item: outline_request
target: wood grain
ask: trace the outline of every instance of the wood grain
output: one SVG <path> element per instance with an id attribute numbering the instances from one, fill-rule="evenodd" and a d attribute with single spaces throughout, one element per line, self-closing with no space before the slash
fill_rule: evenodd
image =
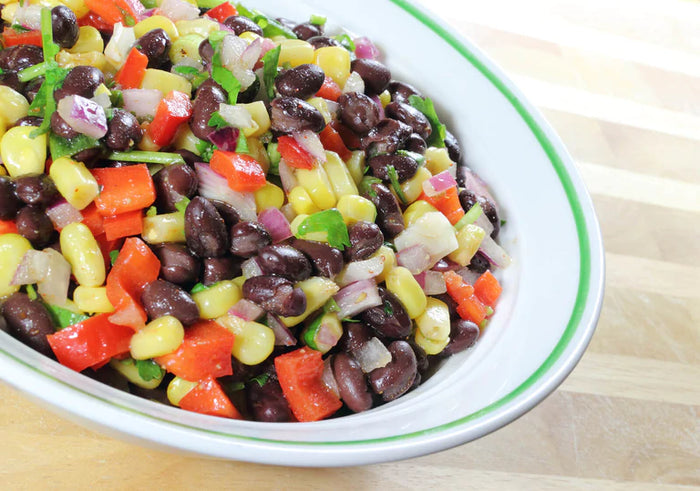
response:
<path id="1" fill-rule="evenodd" d="M 442 15 L 498 62 L 542 111 L 566 143 L 593 198 L 606 244 L 607 275 L 605 301 L 597 333 L 577 369 L 553 395 L 515 423 L 475 442 L 437 454 L 401 462 L 342 469 L 298 469 L 225 462 L 173 455 L 128 444 L 84 429 L 39 408 L 8 387 L 0 384 L 1 482 L 6 489 L 74 488 L 129 489 L 147 486 L 155 488 L 334 489 L 594 489 L 655 490 L 700 488 L 700 2 L 688 0 L 529 0 L 523 3 L 516 0 L 425 0 L 427 5 Z"/>

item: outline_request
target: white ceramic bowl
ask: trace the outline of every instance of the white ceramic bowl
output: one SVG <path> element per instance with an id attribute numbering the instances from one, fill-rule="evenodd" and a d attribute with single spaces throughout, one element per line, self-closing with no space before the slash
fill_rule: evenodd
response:
<path id="1" fill-rule="evenodd" d="M 602 300 L 604 267 L 602 243 L 592 204 L 572 161 L 557 136 L 498 67 L 472 45 L 422 9 L 404 0 L 356 0 L 352 2 L 251 0 L 248 4 L 272 15 L 301 20 L 316 12 L 356 33 L 369 36 L 379 46 L 395 78 L 414 84 L 435 101 L 438 112 L 461 142 L 469 165 L 487 181 L 501 206 L 506 223 L 499 240 L 515 259 L 511 267 L 499 274 L 505 289 L 493 320 L 474 349 L 448 359 L 440 370 L 418 389 L 389 404 L 361 414 L 321 422 L 277 424 L 227 420 L 166 407 L 108 387 L 59 365 L 0 332 L 0 377 L 35 400 L 82 424 L 141 443 L 219 458 L 286 465 L 315 466 L 355 465 L 407 458 L 438 451 L 476 439 L 511 422 L 537 404 L 563 381 L 582 355 L 595 328 Z"/>

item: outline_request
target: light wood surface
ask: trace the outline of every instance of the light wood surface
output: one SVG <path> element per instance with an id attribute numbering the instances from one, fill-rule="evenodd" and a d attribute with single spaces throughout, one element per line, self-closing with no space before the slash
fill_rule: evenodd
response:
<path id="1" fill-rule="evenodd" d="M 559 389 L 535 409 L 507 427 L 476 442 L 430 456 L 394 463 L 342 469 L 298 469 L 206 460 L 145 449 L 83 429 L 35 405 L 5 385 L 0 385 L 0 487 L 4 489 L 77 488 L 141 489 L 220 488 L 253 489 L 392 489 L 396 488 L 555 489 L 612 489 L 649 490 L 700 487 L 700 2 L 686 0 L 432 0 L 426 3 L 471 39 L 507 71 L 560 134 L 575 160 L 592 196 L 600 220 L 606 248 L 607 272 L 605 303 L 597 331 L 581 363 Z"/>

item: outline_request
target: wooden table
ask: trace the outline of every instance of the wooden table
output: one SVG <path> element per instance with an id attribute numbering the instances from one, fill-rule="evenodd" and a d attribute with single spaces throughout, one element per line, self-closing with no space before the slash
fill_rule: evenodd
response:
<path id="1" fill-rule="evenodd" d="M 593 197 L 606 245 L 607 279 L 604 308 L 596 334 L 582 361 L 563 386 L 528 414 L 506 428 L 475 442 L 442 453 L 401 462 L 346 469 L 298 469 L 205 460 L 144 449 L 85 430 L 34 405 L 6 385 L 0 385 L 0 483 L 2 488 L 160 488 L 204 487 L 299 489 L 328 487 L 352 489 L 419 488 L 535 489 L 570 488 L 670 489 L 680 485 L 700 485 L 700 3 L 686 0 L 466 0 L 430 0 L 431 5 L 501 65 L 547 117 L 568 146 Z"/>

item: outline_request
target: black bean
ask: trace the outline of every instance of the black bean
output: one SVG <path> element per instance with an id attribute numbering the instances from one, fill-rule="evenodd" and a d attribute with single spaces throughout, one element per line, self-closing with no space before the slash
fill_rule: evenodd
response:
<path id="1" fill-rule="evenodd" d="M 264 226 L 256 222 L 243 221 L 236 224 L 230 229 L 231 243 L 230 250 L 234 255 L 246 258 L 249 258 L 257 254 L 258 251 L 271 243 L 271 238 Z"/>
<path id="2" fill-rule="evenodd" d="M 141 296 L 141 301 L 148 315 L 151 320 L 167 315 L 175 317 L 184 325 L 190 325 L 196 322 L 199 318 L 199 309 L 190 294 L 175 284 L 161 279 L 149 283 L 145 286 Z"/>
<path id="3" fill-rule="evenodd" d="M 23 69 L 40 63 L 44 61 L 42 48 L 38 46 L 24 44 L 13 46 L 0 50 L 0 68 L 4 71 L 17 72 Z"/>
<path id="4" fill-rule="evenodd" d="M 409 104 L 398 102 L 392 102 L 385 107 L 385 112 L 387 117 L 395 119 L 408 125 L 413 129 L 413 132 L 417 133 L 426 141 L 432 132 L 432 128 L 426 116 L 421 112 Z"/>
<path id="5" fill-rule="evenodd" d="M 312 64 L 303 64 L 287 70 L 280 74 L 275 80 L 275 87 L 280 95 L 294 97 L 301 99 L 306 99 L 317 93 L 323 84 L 325 79 L 325 75 L 322 69 L 316 65 Z"/>
<path id="6" fill-rule="evenodd" d="M 26 92 L 26 88 L 27 84 L 19 81 L 18 75 L 16 71 L 10 71 L 6 69 L 3 69 L 3 73 L 0 74 L 0 85 L 7 86 L 20 93 L 22 93 L 27 96 Z M 6 50 L 0 50 L 0 54 L 1 53 Z"/>
<path id="7" fill-rule="evenodd" d="M 395 339 L 404 339 L 408 337 L 412 330 L 412 322 L 405 309 L 396 296 L 380 286 L 379 293 L 382 300 L 382 305 L 365 310 L 362 314 L 362 319 L 365 324 L 372 329 L 380 336 L 384 338 Z"/>
<path id="8" fill-rule="evenodd" d="M 412 133 L 411 127 L 405 124 L 390 118 L 385 118 L 369 131 L 367 135 L 362 138 L 362 145 L 365 150 L 368 158 L 381 154 L 388 153 L 394 153 L 401 148 Z"/>
<path id="9" fill-rule="evenodd" d="M 341 352 L 333 356 L 332 364 L 333 374 L 337 384 L 340 397 L 348 408 L 354 412 L 361 412 L 370 409 L 373 403 L 373 399 L 371 393 L 369 392 L 367 382 L 358 362 L 345 353 Z"/>
<path id="10" fill-rule="evenodd" d="M 343 334 L 338 344 L 341 350 L 351 355 L 352 357 L 357 358 L 366 342 L 368 342 L 373 336 L 372 332 L 368 326 L 360 322 L 345 322 L 343 325 Z"/>
<path id="11" fill-rule="evenodd" d="M 73 160 L 82 162 L 85 166 L 89 168 L 94 166 L 102 155 L 102 147 L 93 147 L 81 151 L 73 155 L 72 158 Z"/>
<path id="12" fill-rule="evenodd" d="M 395 154 L 380 154 L 369 159 L 367 163 L 372 170 L 373 175 L 385 181 L 390 181 L 391 177 L 389 171 L 390 166 L 394 168 L 399 183 L 402 183 L 411 178 L 416 174 L 419 166 L 416 160 L 407 155 Z"/>
<path id="13" fill-rule="evenodd" d="M 189 126 L 196 137 L 207 141 L 209 134 L 215 129 L 207 124 L 214 112 L 218 111 L 220 103 L 227 102 L 227 95 L 221 86 L 211 79 L 207 79 L 198 89 L 193 104 L 193 111 Z"/>
<path id="14" fill-rule="evenodd" d="M 341 251 L 324 243 L 299 239 L 294 239 L 290 244 L 295 248 L 304 253 L 311 262 L 313 267 L 314 274 L 333 279 L 342 269 L 344 265 L 343 255 Z"/>
<path id="15" fill-rule="evenodd" d="M 450 335 L 450 341 L 440 354 L 443 356 L 449 356 L 465 350 L 475 344 L 479 337 L 480 333 L 479 327 L 473 322 L 462 319 L 452 320 Z"/>
<path id="16" fill-rule="evenodd" d="M 67 139 L 71 139 L 77 137 L 79 133 L 72 128 L 56 110 L 51 116 L 50 123 L 52 132 L 61 137 Z"/>
<path id="17" fill-rule="evenodd" d="M 126 151 L 140 142 L 143 136 L 143 131 L 136 117 L 131 113 L 121 109 L 115 108 L 113 111 L 113 116 L 108 125 L 108 131 L 104 141 L 108 148 L 117 151 Z"/>
<path id="18" fill-rule="evenodd" d="M 18 233 L 30 241 L 35 248 L 42 248 L 49 245 L 54 238 L 54 228 L 53 224 L 43 208 L 38 206 L 26 206 L 19 211 L 16 217 L 16 224 Z"/>
<path id="19" fill-rule="evenodd" d="M 198 259 L 193 256 L 183 244 L 163 244 L 156 247 L 154 251 L 161 263 L 160 270 L 160 275 L 164 280 L 181 285 L 186 285 L 195 283 L 199 277 L 200 263 Z"/>
<path id="20" fill-rule="evenodd" d="M 63 48 L 72 48 L 78 40 L 79 34 L 79 28 L 77 18 L 74 12 L 70 8 L 60 5 L 51 9 L 51 18 L 53 41 Z"/>
<path id="21" fill-rule="evenodd" d="M 211 65 L 214 54 L 214 49 L 209 40 L 205 39 L 199 44 L 198 52 L 202 60 L 203 65 L 206 71 Z"/>
<path id="22" fill-rule="evenodd" d="M 283 133 L 290 133 L 299 131 L 310 130 L 316 132 L 320 132 L 325 126 L 325 121 L 320 111 L 311 105 L 299 98 L 282 96 L 274 99 L 270 102 L 271 126 L 272 130 Z"/>
<path id="23" fill-rule="evenodd" d="M 277 276 L 268 276 L 264 275 L 250 278 L 245 281 L 243 285 L 243 297 L 259 305 L 267 311 L 282 316 L 295 316 L 300 315 L 306 310 L 306 296 L 302 290 L 294 285 L 291 281 L 285 278 Z"/>
<path id="24" fill-rule="evenodd" d="M 229 203 L 217 200 L 210 200 L 214 205 L 224 220 L 226 225 L 229 229 L 240 221 L 240 216 L 237 210 Z"/>
<path id="25" fill-rule="evenodd" d="M 416 357 L 418 374 L 424 373 L 430 368 L 430 364 L 428 356 L 424 349 L 417 344 L 416 344 L 414 340 L 407 341 L 413 350 Z M 414 384 L 414 386 L 418 384 Z"/>
<path id="26" fill-rule="evenodd" d="M 495 205 L 490 199 L 485 196 L 477 195 L 469 190 L 466 189 L 461 191 L 459 195 L 460 203 L 466 212 L 467 211 L 478 202 L 484 214 L 489 220 L 493 227 L 491 237 L 495 239 L 497 237 L 500 230 L 500 218 Z"/>
<path id="27" fill-rule="evenodd" d="M 393 101 L 408 103 L 410 95 L 416 95 L 422 97 L 420 93 L 416 88 L 411 85 L 404 83 L 396 81 L 392 81 L 388 86 L 388 90 L 390 94 Z"/>
<path id="28" fill-rule="evenodd" d="M 369 373 L 369 377 L 370 385 L 376 393 L 381 395 L 383 400 L 387 402 L 395 399 L 402 395 L 411 388 L 417 373 L 417 361 L 415 353 L 409 344 L 405 341 L 394 341 L 387 347 L 392 356 L 392 361 L 388 363 L 385 367 L 378 368 Z"/>
<path id="29" fill-rule="evenodd" d="M 186 164 L 172 164 L 161 169 L 153 176 L 153 180 L 156 191 L 157 198 L 155 203 L 158 209 L 163 212 L 172 212 L 176 211 L 176 204 L 184 198 L 191 198 L 197 192 L 198 181 L 196 173 L 191 167 Z"/>
<path id="30" fill-rule="evenodd" d="M 379 227 L 374 222 L 360 221 L 348 227 L 349 238 L 351 245 L 344 250 L 344 254 L 345 260 L 349 262 L 367 259 L 375 253 L 384 244 L 384 237 Z"/>
<path id="31" fill-rule="evenodd" d="M 321 36 L 314 36 L 305 40 L 312 45 L 314 49 L 318 49 L 324 47 L 329 47 L 333 46 L 342 47 L 341 43 L 335 39 L 327 36 L 319 35 Z"/>
<path id="32" fill-rule="evenodd" d="M 448 151 L 448 154 L 451 160 L 457 163 L 461 163 L 462 159 L 462 152 L 461 147 L 458 141 L 452 133 L 446 130 L 446 135 L 444 141 L 446 147 Z"/>
<path id="33" fill-rule="evenodd" d="M 361 93 L 354 92 L 341 95 L 338 99 L 341 120 L 352 130 L 359 134 L 365 134 L 379 123 L 380 119 L 379 109 L 373 100 L 369 97 Z"/>
<path id="34" fill-rule="evenodd" d="M 361 58 L 357 58 L 351 62 L 351 71 L 357 72 L 363 80 L 365 84 L 365 93 L 372 95 L 376 95 L 381 93 L 386 90 L 391 79 L 391 72 L 384 64 L 376 60 Z"/>
<path id="35" fill-rule="evenodd" d="M 161 68 L 170 64 L 169 53 L 171 41 L 167 33 L 161 27 L 147 32 L 138 39 L 136 45 L 137 49 L 148 57 L 148 68 Z"/>
<path id="36" fill-rule="evenodd" d="M 47 206 L 54 202 L 59 193 L 52 179 L 47 174 L 32 174 L 18 177 L 15 180 L 15 193 L 20 200 L 29 205 L 36 205 Z"/>
<path id="37" fill-rule="evenodd" d="M 283 244 L 267 245 L 260 250 L 257 258 L 257 262 L 264 274 L 269 275 L 281 276 L 295 282 L 304 280 L 310 277 L 312 270 L 311 264 L 303 253 L 291 246 Z"/>
<path id="38" fill-rule="evenodd" d="M 270 378 L 262 385 L 254 381 L 249 384 L 246 392 L 248 408 L 254 420 L 264 422 L 287 422 L 292 421 L 292 414 L 281 388 L 277 380 Z"/>
<path id="39" fill-rule="evenodd" d="M 7 323 L 8 332 L 25 344 L 45 355 L 52 357 L 52 351 L 48 342 L 46 336 L 54 333 L 54 326 L 46 307 L 38 300 L 32 300 L 24 293 L 16 292 L 6 299 L 2 306 L 2 314 Z"/>
<path id="40" fill-rule="evenodd" d="M 15 184 L 12 179 L 6 176 L 0 176 L 0 220 L 13 220 L 22 206 L 22 203 L 15 194 Z"/>
<path id="41" fill-rule="evenodd" d="M 277 17 L 275 20 L 285 27 L 291 31 L 296 25 L 297 23 L 287 18 L 281 17 Z"/>
<path id="42" fill-rule="evenodd" d="M 65 77 L 62 87 L 54 92 L 54 97 L 56 101 L 60 101 L 64 97 L 70 95 L 77 95 L 88 98 L 93 97 L 95 91 L 100 84 L 104 82 L 104 75 L 100 70 L 94 67 L 85 65 L 80 65 L 71 69 Z"/>
<path id="43" fill-rule="evenodd" d="M 22 91 L 22 92 L 30 103 L 33 102 L 41 87 L 45 79 L 44 77 L 38 77 L 26 83 Z"/>
<path id="44" fill-rule="evenodd" d="M 481 274 L 490 268 L 490 262 L 483 253 L 477 252 L 472 258 L 469 265 L 468 264 L 469 269 L 477 273 Z"/>
<path id="45" fill-rule="evenodd" d="M 21 118 L 15 122 L 15 126 L 40 126 L 43 122 L 43 118 L 38 116 L 26 116 Z"/>
<path id="46" fill-rule="evenodd" d="M 223 219 L 213 204 L 208 199 L 196 195 L 190 202 L 185 211 L 185 234 L 187 245 L 194 254 L 200 257 L 217 257 L 222 256 L 226 253 L 229 246 L 229 239 L 227 230 Z"/>
<path id="47" fill-rule="evenodd" d="M 420 155 L 424 155 L 427 149 L 427 145 L 425 140 L 421 136 L 416 133 L 412 133 L 403 143 L 403 149 Z"/>
<path id="48" fill-rule="evenodd" d="M 372 183 L 368 192 L 362 194 L 363 196 L 373 202 L 377 210 L 377 217 L 376 221 L 386 238 L 391 239 L 403 231 L 405 227 L 400 206 L 397 199 L 386 186 L 380 183 Z"/>
<path id="49" fill-rule="evenodd" d="M 200 156 L 188 150 L 184 149 L 177 149 L 171 151 L 179 155 L 180 155 L 188 166 L 193 167 L 196 162 L 200 162 L 202 160 Z"/>
<path id="50" fill-rule="evenodd" d="M 202 282 L 206 287 L 220 281 L 233 279 L 241 275 L 241 261 L 231 256 L 221 256 L 223 257 L 209 258 L 204 258 L 203 265 Z"/>
<path id="51" fill-rule="evenodd" d="M 256 98 L 260 89 L 261 85 L 259 76 L 256 73 L 255 79 L 249 87 L 244 90 L 239 92 L 237 96 L 237 103 L 248 103 L 253 102 Z"/>
<path id="52" fill-rule="evenodd" d="M 230 16 L 224 20 L 223 24 L 232 30 L 233 30 L 236 35 L 240 35 L 244 32 L 251 32 L 263 37 L 263 32 L 261 28 L 252 20 L 244 16 L 237 16 Z"/>
<path id="53" fill-rule="evenodd" d="M 322 26 L 321 26 L 309 22 L 296 25 L 292 30 L 297 37 L 302 40 L 307 40 L 310 38 L 323 35 L 323 30 Z"/>

